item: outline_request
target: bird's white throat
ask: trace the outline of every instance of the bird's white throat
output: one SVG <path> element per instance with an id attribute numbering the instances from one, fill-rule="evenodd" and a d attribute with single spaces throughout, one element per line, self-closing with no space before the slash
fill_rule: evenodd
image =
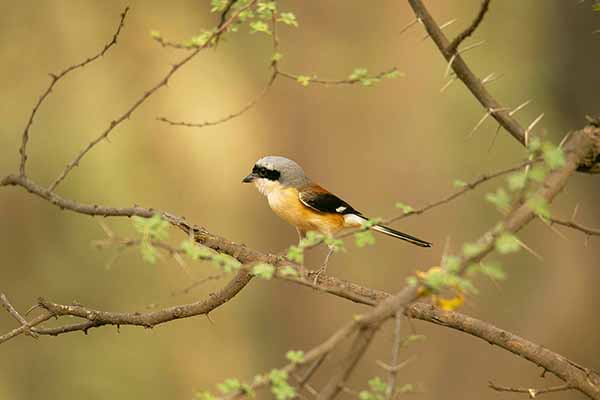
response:
<path id="1" fill-rule="evenodd" d="M 282 189 L 282 185 L 278 182 L 263 178 L 259 178 L 254 180 L 254 184 L 260 193 L 268 197 L 272 193 L 273 193 Z"/>

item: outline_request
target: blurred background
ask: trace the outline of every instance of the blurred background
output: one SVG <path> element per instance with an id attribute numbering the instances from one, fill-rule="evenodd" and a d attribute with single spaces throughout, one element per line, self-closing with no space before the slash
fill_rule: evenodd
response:
<path id="1" fill-rule="evenodd" d="M 496 125 L 490 117 L 470 140 L 468 134 L 485 112 L 458 81 L 441 95 L 446 64 L 419 24 L 399 35 L 400 29 L 415 18 L 406 2 L 321 2 L 288 1 L 279 6 L 297 14 L 299 29 L 281 27 L 282 70 L 329 79 L 344 79 L 358 66 L 375 73 L 396 65 L 407 77 L 383 82 L 375 87 L 301 85 L 289 80 L 278 80 L 267 96 L 245 115 L 220 125 L 201 129 L 174 128 L 156 120 L 157 116 L 194 122 L 217 119 L 240 109 L 262 88 L 269 76 L 270 37 L 242 32 L 187 65 L 161 90 L 89 154 L 58 190 L 60 194 L 78 201 L 123 207 L 137 204 L 173 212 L 220 235 L 267 252 L 278 252 L 296 241 L 296 231 L 273 215 L 262 196 L 240 181 L 258 158 L 270 154 L 284 155 L 302 164 L 308 175 L 370 216 L 388 217 L 399 213 L 394 204 L 399 201 L 418 207 L 449 194 L 454 179 L 467 180 L 518 163 L 526 152 L 503 130 L 491 147 Z M 134 327 L 106 328 L 35 340 L 23 335 L 0 348 L 0 399 L 128 399 L 185 399 L 230 377 L 250 380 L 256 374 L 284 364 L 286 350 L 312 348 L 365 307 L 285 282 L 256 280 L 211 316 L 177 321 L 149 330 Z M 135 236 L 130 220 L 93 218 L 61 210 L 15 187 L 0 189 L 0 288 L 21 312 L 29 308 L 39 295 L 63 303 L 74 301 L 102 310 L 127 311 L 197 301 L 227 281 L 210 282 L 186 294 L 172 294 L 217 270 L 211 264 L 191 264 L 184 268 L 168 257 L 154 265 L 144 264 L 135 248 L 114 259 L 117 249 L 98 251 L 91 242 L 105 238 L 100 221 L 121 236 Z M 471 43 L 485 38 L 486 43 L 465 56 L 480 78 L 494 72 L 504 76 L 489 87 L 502 104 L 512 107 L 534 99 L 517 117 L 525 127 L 543 111 L 539 129 L 557 142 L 567 131 L 584 126 L 584 115 L 600 112 L 600 53 L 600 14 L 592 12 L 590 1 L 533 0 L 525 2 L 496 1 Z M 181 52 L 161 48 L 148 35 L 154 28 L 171 40 L 183 40 L 217 23 L 207 1 L 143 1 L 130 1 L 132 8 L 117 46 L 102 59 L 62 80 L 37 116 L 31 133 L 29 174 L 37 183 L 48 184 L 74 155 L 162 77 Z M 524 252 L 499 259 L 510 277 L 506 282 L 476 281 L 482 293 L 468 299 L 463 311 L 543 345 L 589 368 L 600 369 L 599 272 L 600 240 L 560 228 L 563 238 L 539 222 L 530 223 L 519 235 L 543 260 Z M 15 2 L 3 0 L 0 15 L 1 48 L 0 177 L 17 171 L 20 137 L 35 100 L 48 85 L 48 76 L 97 52 L 113 34 L 125 1 L 71 1 Z M 403 350 L 401 358 L 417 357 L 400 375 L 399 382 L 418 384 L 421 399 L 523 398 L 517 394 L 496 393 L 487 388 L 488 381 L 511 386 L 551 386 L 558 382 L 530 363 L 472 337 L 418 321 L 404 321 L 403 332 L 425 334 L 428 340 Z M 505 182 L 499 179 L 427 214 L 403 220 L 394 227 L 435 243 L 433 250 L 421 249 L 379 235 L 376 246 L 358 250 L 350 240 L 347 253 L 333 256 L 328 273 L 391 293 L 401 288 L 408 273 L 437 264 L 446 241 L 452 251 L 479 236 L 500 217 L 483 196 Z M 578 221 L 600 227 L 600 188 L 597 177 L 578 174 L 553 206 L 553 214 L 566 218 L 579 203 Z M 369 377 L 386 375 L 375 360 L 389 361 L 392 325 L 381 331 L 348 385 L 363 390 Z M 480 1 L 426 2 L 439 23 L 458 18 L 445 32 L 452 37 L 473 19 Z M 17 325 L 6 312 L 1 312 L 0 330 L 3 334 Z M 319 249 L 308 254 L 308 265 L 319 265 L 324 252 Z M 582 399 L 576 392 L 546 394 L 546 398 Z M 314 380 L 321 385 L 334 360 Z M 173 244 L 185 239 L 181 233 L 171 230 Z"/>

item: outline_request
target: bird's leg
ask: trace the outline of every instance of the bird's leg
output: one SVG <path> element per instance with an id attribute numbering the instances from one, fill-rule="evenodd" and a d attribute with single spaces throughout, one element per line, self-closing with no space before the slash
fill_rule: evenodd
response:
<path id="1" fill-rule="evenodd" d="M 335 247 L 329 244 L 328 249 L 329 249 L 324 261 L 324 262 L 321 267 L 317 270 L 317 271 L 313 282 L 316 286 L 318 279 L 322 273 L 326 272 L 327 267 L 330 256 L 334 253 L 335 249 Z"/>

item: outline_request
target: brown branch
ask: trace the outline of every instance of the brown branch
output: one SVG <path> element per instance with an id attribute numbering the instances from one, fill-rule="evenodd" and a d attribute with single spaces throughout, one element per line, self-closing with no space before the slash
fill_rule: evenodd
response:
<path id="1" fill-rule="evenodd" d="M 469 27 L 459 34 L 450 44 L 446 50 L 450 53 L 455 53 L 458 47 L 465 39 L 472 35 L 479 26 L 483 20 L 485 15 L 489 8 L 490 0 L 483 0 L 479 11 L 476 17 L 472 22 Z"/>
<path id="2" fill-rule="evenodd" d="M 5 334 L 0 336 L 0 344 L 1 344 L 15 337 L 25 333 L 30 330 L 34 327 L 44 322 L 53 317 L 51 313 L 46 312 L 34 318 L 27 323 Z"/>
<path id="3" fill-rule="evenodd" d="M 494 97 L 490 94 L 481 81 L 471 70 L 460 55 L 450 51 L 450 43 L 445 35 L 426 8 L 421 0 L 408 0 L 415 13 L 416 17 L 421 21 L 429 34 L 444 57 L 448 62 L 452 61 L 451 66 L 458 77 L 464 83 L 474 96 L 483 106 L 487 111 L 496 110 L 490 114 L 517 140 L 522 144 L 525 144 L 525 130 Z"/>
<path id="4" fill-rule="evenodd" d="M 213 45 L 213 39 L 219 38 L 237 18 L 240 13 L 254 5 L 259 0 L 252 0 L 245 6 L 238 10 L 209 37 L 205 44 L 194 49 L 191 53 L 172 65 L 164 77 L 147 91 L 122 114 L 116 119 L 110 122 L 109 126 L 97 137 L 89 143 L 67 164 L 63 170 L 51 184 L 48 188 L 50 192 L 54 191 L 56 188 L 79 163 L 86 154 L 99 143 L 103 140 L 119 125 L 124 121 L 130 118 L 131 114 L 144 103 L 149 98 L 160 89 L 166 86 L 173 75 L 182 67 L 195 57 L 203 50 Z"/>
<path id="5" fill-rule="evenodd" d="M 119 23 L 116 30 L 111 40 L 107 43 L 105 45 L 101 51 L 94 55 L 77 64 L 71 65 L 64 70 L 57 74 L 50 74 L 51 81 L 49 86 L 42 94 L 33 108 L 23 133 L 21 146 L 19 150 L 20 156 L 19 173 L 21 176 L 25 176 L 26 170 L 25 172 L 27 157 L 27 146 L 29 139 L 29 132 L 37 113 L 42 104 L 52 91 L 55 85 L 64 77 L 69 73 L 80 68 L 82 68 L 100 58 L 112 47 L 116 44 L 121 31 L 124 26 L 125 19 L 129 10 L 128 5 L 121 14 Z"/>
<path id="6" fill-rule="evenodd" d="M 600 229 L 596 229 L 585 226 L 575 222 L 571 220 L 564 220 L 555 218 L 551 218 L 550 221 L 552 224 L 556 224 L 568 227 L 573 229 L 578 230 L 590 236 L 600 236 Z"/>
<path id="7" fill-rule="evenodd" d="M 180 126 L 198 128 L 217 125 L 238 117 L 242 115 L 252 108 L 266 95 L 278 76 L 278 72 L 273 72 L 267 83 L 265 85 L 260 92 L 243 107 L 237 111 L 224 117 L 211 121 L 207 121 L 199 123 L 180 121 L 173 121 L 165 117 L 157 117 L 157 120 L 161 121 L 173 126 Z"/>
<path id="8" fill-rule="evenodd" d="M 19 314 L 18 312 L 10 302 L 4 293 L 0 293 L 0 302 L 10 315 L 14 318 L 23 326 L 27 326 L 28 324 L 24 317 Z M 40 336 L 33 332 L 27 327 L 25 331 L 25 334 L 30 336 L 34 338 L 38 338 Z"/>
<path id="9" fill-rule="evenodd" d="M 420 303 L 414 303 L 407 308 L 405 313 L 408 317 L 422 320 L 461 331 L 484 340 L 511 352 L 551 372 L 564 381 L 566 385 L 583 393 L 593 399 L 600 399 L 600 376 L 595 372 L 580 366 L 564 357 L 541 346 L 507 331 L 503 330 L 483 321 L 455 312 L 441 310 L 432 306 Z"/>
<path id="10" fill-rule="evenodd" d="M 501 392 L 505 392 L 524 393 L 528 395 L 531 400 L 542 394 L 563 391 L 571 390 L 575 389 L 568 385 L 562 385 L 545 388 L 538 389 L 532 388 L 523 388 L 509 387 L 497 385 L 490 381 L 488 385 L 493 390 Z"/>

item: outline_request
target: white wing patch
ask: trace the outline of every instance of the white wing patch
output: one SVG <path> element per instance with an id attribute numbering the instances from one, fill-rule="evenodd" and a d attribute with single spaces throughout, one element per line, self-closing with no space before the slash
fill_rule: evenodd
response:
<path id="1" fill-rule="evenodd" d="M 343 206 L 339 206 L 341 207 L 336 208 L 336 212 L 341 213 L 347 209 L 347 207 Z"/>

